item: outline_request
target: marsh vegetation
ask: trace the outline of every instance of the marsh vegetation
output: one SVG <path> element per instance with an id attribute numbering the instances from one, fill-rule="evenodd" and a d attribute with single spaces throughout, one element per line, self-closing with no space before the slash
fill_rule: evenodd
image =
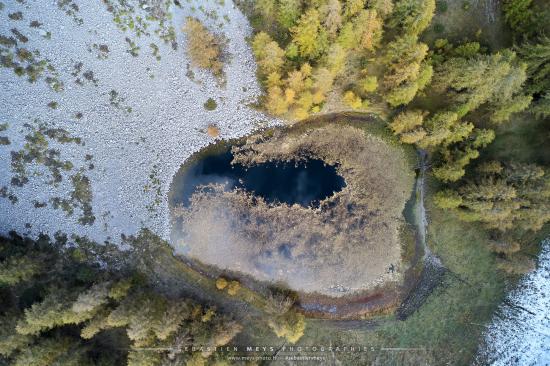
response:
<path id="1" fill-rule="evenodd" d="M 248 137 L 243 143 L 233 145 L 230 152 L 207 157 L 188 168 L 187 175 L 173 187 L 179 197 L 175 201 L 174 216 L 177 223 L 173 238 L 177 245 L 177 250 L 198 261 L 234 272 L 241 272 L 262 281 L 283 283 L 297 291 L 338 297 L 358 293 L 382 284 L 398 284 L 402 277 L 400 230 L 405 223 L 402 212 L 412 190 L 413 173 L 403 151 L 375 136 L 366 134 L 360 129 L 343 123 L 336 126 L 331 124 L 294 130 L 272 131 Z"/>

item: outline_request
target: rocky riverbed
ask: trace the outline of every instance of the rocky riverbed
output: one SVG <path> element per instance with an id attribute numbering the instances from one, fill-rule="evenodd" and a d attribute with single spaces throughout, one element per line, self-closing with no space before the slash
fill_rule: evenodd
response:
<path id="1" fill-rule="evenodd" d="M 12 230 L 33 236 L 42 233 L 54 234 L 59 231 L 86 237 L 98 241 L 111 240 L 117 242 L 122 234 L 133 234 L 143 227 L 149 228 L 168 239 L 169 229 L 167 194 L 172 177 L 186 158 L 215 139 L 207 134 L 208 125 L 216 125 L 220 138 L 233 138 L 248 134 L 258 127 L 278 123 L 248 106 L 261 93 L 255 74 L 256 66 L 246 39 L 251 33 L 247 18 L 231 2 L 109 1 L 26 2 L 10 1 L 0 6 L 3 66 L 0 75 L 1 135 L 5 144 L 0 145 L 0 235 Z M 226 37 L 224 76 L 220 79 L 207 72 L 191 67 L 185 51 L 186 40 L 181 28 L 186 16 L 198 17 L 209 29 Z M 204 107 L 209 98 L 215 101 L 216 109 Z"/>
<path id="2" fill-rule="evenodd" d="M 543 248 L 538 260 L 537 269 L 524 277 L 517 288 L 511 292 L 495 314 L 491 323 L 485 331 L 485 341 L 478 354 L 477 365 L 490 364 L 495 366 L 514 365 L 550 365 L 550 238 L 541 243 Z"/>

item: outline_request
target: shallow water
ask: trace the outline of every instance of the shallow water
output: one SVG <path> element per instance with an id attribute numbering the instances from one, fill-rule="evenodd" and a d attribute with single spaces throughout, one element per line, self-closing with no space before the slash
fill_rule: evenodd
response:
<path id="1" fill-rule="evenodd" d="M 310 206 L 318 206 L 320 201 L 343 189 L 346 185 L 343 177 L 338 174 L 334 166 L 326 165 L 322 160 L 312 159 L 305 162 L 269 162 L 248 167 L 238 164 L 231 164 L 233 156 L 228 149 L 221 153 L 207 156 L 192 163 L 188 166 L 182 167 L 175 177 L 171 200 L 172 205 L 182 204 L 188 206 L 192 195 L 199 186 L 209 184 L 223 184 L 227 190 L 240 188 L 253 193 L 271 203 L 279 202 L 290 204 L 299 204 L 305 207 Z"/>

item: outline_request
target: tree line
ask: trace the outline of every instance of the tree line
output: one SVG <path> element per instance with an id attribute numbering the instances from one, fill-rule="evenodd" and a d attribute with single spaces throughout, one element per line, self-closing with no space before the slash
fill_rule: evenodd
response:
<path id="1" fill-rule="evenodd" d="M 425 60 L 429 48 L 418 40 L 418 36 L 429 24 L 435 8 L 435 0 L 402 0 L 394 3 L 390 0 L 321 0 L 313 1 L 291 0 L 260 0 L 254 4 L 254 16 L 262 19 L 252 42 L 252 47 L 257 60 L 260 78 L 266 90 L 263 106 L 272 114 L 294 120 L 299 120 L 322 110 L 330 93 L 337 89 L 340 95 L 333 95 L 337 102 L 352 109 L 366 109 L 375 94 L 381 94 L 384 100 L 394 107 L 408 102 L 429 83 L 433 70 Z M 390 34 L 385 36 L 386 29 Z"/>
<path id="2" fill-rule="evenodd" d="M 8 238 L 0 238 L 0 365 L 30 366 L 109 365 L 150 366 L 159 365 L 232 365 L 228 358 L 233 352 L 218 353 L 215 348 L 227 345 L 242 331 L 243 326 L 230 312 L 218 310 L 216 302 L 200 300 L 193 295 L 181 291 L 172 284 L 163 287 L 158 283 L 166 280 L 156 266 L 173 267 L 169 262 L 159 263 L 158 254 L 167 252 L 171 261 L 181 261 L 172 256 L 168 244 L 149 232 L 143 232 L 138 237 L 126 239 L 133 249 L 122 252 L 112 244 L 99 245 L 81 238 L 68 240 L 66 236 L 59 234 L 53 240 L 43 234 L 36 241 L 13 234 Z M 293 295 L 273 290 L 266 295 L 262 309 L 266 325 L 278 336 L 294 344 L 303 334 L 305 324 L 303 316 L 293 309 Z M 212 288 L 227 292 L 230 297 L 237 297 L 241 286 L 235 280 L 228 282 L 221 277 Z M 188 351 L 193 347 L 203 347 L 195 352 Z"/>

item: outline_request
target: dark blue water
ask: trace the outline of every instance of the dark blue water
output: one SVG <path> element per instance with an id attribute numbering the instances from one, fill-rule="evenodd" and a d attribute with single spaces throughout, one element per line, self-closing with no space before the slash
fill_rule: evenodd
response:
<path id="1" fill-rule="evenodd" d="M 214 183 L 224 184 L 227 190 L 241 188 L 263 198 L 270 203 L 276 203 L 299 204 L 306 207 L 311 206 L 318 206 L 320 201 L 341 190 L 345 185 L 344 178 L 337 174 L 335 166 L 326 165 L 322 160 L 313 159 L 298 163 L 269 162 L 249 167 L 245 167 L 239 164 L 231 165 L 233 157 L 230 150 L 220 154 L 208 156 L 196 162 L 176 175 L 173 187 L 172 203 L 188 205 L 191 196 L 199 185 Z"/>

